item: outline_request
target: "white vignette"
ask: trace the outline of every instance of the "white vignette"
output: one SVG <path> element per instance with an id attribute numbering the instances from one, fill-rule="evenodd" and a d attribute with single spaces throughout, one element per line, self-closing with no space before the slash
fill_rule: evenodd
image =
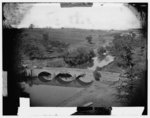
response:
<path id="1" fill-rule="evenodd" d="M 1 3 L 0 6 L 1 11 L 0 12 L 0 26 L 1 24 L 0 33 L 1 38 L 0 45 L 0 69 L 1 67 L 0 74 L 0 78 L 3 78 L 2 77 L 2 70 L 3 72 L 2 67 L 2 2 L 105 2 L 103 3 L 108 2 L 127 2 L 125 3 L 132 2 L 148 2 L 149 5 L 149 0 L 81 0 L 83 1 L 75 0 L 31 0 L 33 1 L 29 0 L 2 0 L 0 3 Z M 121 117 L 126 118 L 126 117 L 130 118 L 134 117 L 138 118 L 139 117 L 149 117 L 150 112 L 149 108 L 150 110 L 150 102 L 148 101 L 148 115 L 144 116 L 140 115 L 135 115 L 128 113 L 130 114 L 125 114 L 125 110 L 123 113 L 122 110 L 116 112 L 119 112 L 118 115 L 113 115 L 113 112 L 112 115 L 108 116 L 102 116 L 104 115 L 100 116 L 99 115 L 97 116 L 81 116 L 84 117 L 88 118 L 95 117 L 109 117 L 107 118 L 112 117 L 119 118 Z M 39 117 L 37 118 L 53 117 L 51 118 L 56 117 L 56 115 L 47 115 L 49 114 L 44 115 L 40 114 L 41 115 L 34 115 L 32 116 L 28 115 L 18 116 L 20 115 L 16 116 L 10 116 L 13 117 L 21 117 L 26 118 L 31 117 L 29 118 L 34 118 Z M 148 81 L 148 99 L 149 101 L 150 95 L 150 81 Z M 3 116 L 2 113 L 2 103 L 1 101 L 0 104 L 0 116 L 5 117 L 10 117 L 8 116 Z M 22 101 L 25 101 L 22 103 L 21 104 L 26 104 L 26 107 L 28 107 L 28 101 L 27 99 L 23 99 L 21 98 Z M 148 40 L 148 51 L 147 55 L 148 54 L 147 58 L 148 56 L 148 62 L 150 59 L 149 54 L 150 50 L 149 45 L 150 45 Z M 70 116 L 64 116 L 66 115 L 58 116 L 57 114 L 57 117 L 61 117 L 59 118 L 66 117 L 64 118 L 68 117 L 72 117 Z M 149 29 L 149 22 L 148 24 L 148 39 L 149 39 L 150 30 Z M 148 5 L 148 18 L 149 20 L 149 16 L 150 8 Z M 149 77 L 149 71 L 150 73 L 149 66 L 149 62 L 148 65 L 148 79 Z M 27 111 L 33 112 L 31 106 Z M 2 79 L 1 79 L 0 86 L 2 89 Z M 41 108 L 40 107 L 38 111 L 42 112 L 41 111 L 40 109 L 43 109 Z M 1 94 L 2 95 L 2 90 L 1 88 L 0 91 Z M 0 99 L 2 102 L 2 96 L 1 96 Z M 72 116 L 75 117 L 81 117 L 79 116 Z M 56 107 L 56 112 L 58 112 L 57 109 Z M 117 110 L 119 107 L 116 108 L 116 109 Z M 26 111 L 25 109 L 24 107 L 24 111 Z M 26 100 L 27 104 L 25 103 Z M 131 108 L 130 106 L 129 110 Z M 114 109 L 113 107 L 112 110 Z M 55 111 L 54 108 L 53 110 Z M 31 113 L 26 113 L 29 114 Z M 63 108 L 65 108 L 64 106 Z M 24 114 L 26 114 L 25 112 Z"/>

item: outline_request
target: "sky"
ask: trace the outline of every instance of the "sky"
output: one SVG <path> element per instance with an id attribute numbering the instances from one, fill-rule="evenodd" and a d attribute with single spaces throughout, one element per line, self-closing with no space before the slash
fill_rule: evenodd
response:
<path id="1" fill-rule="evenodd" d="M 124 30 L 134 28 L 140 28 L 140 22 L 139 20 L 133 12 L 128 7 L 121 3 L 104 3 L 106 4 L 95 3 L 94 2 L 93 7 L 76 7 L 62 8 L 61 9 L 60 4 L 56 3 L 50 4 L 45 3 L 39 4 L 33 4 L 33 6 L 24 17 L 22 21 L 16 26 L 19 28 L 25 27 L 29 27 L 30 24 L 34 24 L 37 27 L 41 28 L 45 27 L 58 28 L 63 28 L 61 27 L 68 28 L 73 28 L 90 29 L 94 29 L 113 30 L 111 29 L 118 30 Z"/>

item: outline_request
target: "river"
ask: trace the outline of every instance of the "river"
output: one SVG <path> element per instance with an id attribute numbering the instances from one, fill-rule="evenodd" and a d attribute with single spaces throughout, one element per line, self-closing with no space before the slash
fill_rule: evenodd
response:
<path id="1" fill-rule="evenodd" d="M 33 85 L 32 87 L 25 83 L 24 84 L 25 92 L 29 93 L 30 95 L 30 103 L 31 101 L 30 105 L 33 106 L 58 106 L 65 100 L 66 100 L 76 94 L 83 90 L 83 88 L 73 87 L 67 87 L 55 86 L 39 85 Z M 101 61 L 99 61 L 98 57 L 94 57 L 93 59 L 94 63 L 95 64 L 91 67 L 87 69 L 91 70 L 95 70 L 97 66 L 98 67 L 102 67 L 110 63 L 114 60 L 114 57 L 110 55 L 108 55 Z"/>

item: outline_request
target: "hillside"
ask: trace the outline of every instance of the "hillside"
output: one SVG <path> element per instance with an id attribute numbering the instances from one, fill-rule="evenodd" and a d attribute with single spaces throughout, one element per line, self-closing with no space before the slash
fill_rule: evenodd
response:
<path id="1" fill-rule="evenodd" d="M 79 47 L 84 47 L 94 49 L 100 46 L 108 45 L 108 43 L 112 41 L 114 36 L 117 35 L 117 32 L 111 32 L 99 30 L 92 30 L 76 29 L 64 28 L 60 29 L 42 28 L 43 29 L 37 28 L 30 28 L 26 29 L 20 29 L 18 30 L 22 32 L 18 35 L 19 47 L 20 52 L 23 63 L 28 63 L 27 60 L 32 60 L 32 62 L 36 60 L 46 59 L 50 59 L 57 58 L 57 59 L 58 60 L 63 60 L 58 58 L 60 58 L 65 54 L 67 50 L 77 49 Z M 56 64 L 52 64 L 49 60 L 50 65 L 54 65 Z M 59 62 L 57 61 L 57 62 L 58 64 Z"/>
<path id="2" fill-rule="evenodd" d="M 84 48 L 82 49 L 87 50 L 92 49 L 90 50 L 96 49 L 102 46 L 107 46 L 111 42 L 112 42 L 114 38 L 121 35 L 121 34 L 125 34 L 129 32 L 131 32 L 131 30 L 127 31 L 122 31 L 112 30 L 106 31 L 108 30 L 92 30 L 64 28 L 59 29 L 45 28 L 24 28 L 22 29 L 17 29 L 18 34 L 17 35 L 14 40 L 17 40 L 18 45 L 17 49 L 19 53 L 20 58 L 22 62 L 22 64 L 26 64 L 30 66 L 39 66 L 60 67 L 64 67 L 62 66 L 68 67 L 68 65 L 64 62 L 63 57 L 70 50 L 75 50 L 79 48 Z M 77 67 L 83 68 L 82 67 L 82 65 L 85 69 L 88 65 L 92 65 L 91 61 L 89 59 L 89 62 L 86 62 Z M 138 30 L 132 30 L 132 32 L 136 32 L 137 35 Z M 72 52 L 74 53 L 73 56 L 77 52 Z"/>

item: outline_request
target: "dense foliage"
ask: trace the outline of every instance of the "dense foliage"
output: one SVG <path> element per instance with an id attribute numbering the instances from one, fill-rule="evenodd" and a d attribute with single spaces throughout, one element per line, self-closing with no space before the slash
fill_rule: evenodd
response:
<path id="1" fill-rule="evenodd" d="M 115 60 L 119 66 L 126 70 L 127 74 L 130 78 L 137 76 L 139 77 L 145 70 L 146 72 L 146 40 L 142 35 L 137 37 L 134 35 L 127 35 L 123 36 L 116 36 L 112 43 L 113 44 L 109 47 L 107 47 L 107 48 L 111 54 L 111 55 L 115 56 L 116 59 Z"/>
<path id="2" fill-rule="evenodd" d="M 144 105 L 146 101 L 146 87 L 145 87 L 147 83 L 146 84 L 147 74 L 147 65 L 146 67 L 147 59 L 147 52 L 146 37 L 145 37 L 142 35 L 138 35 L 138 32 L 136 35 L 132 35 L 132 32 L 131 34 L 120 36 L 116 36 L 111 45 L 112 46 L 107 47 L 107 50 L 109 50 L 109 53 L 115 57 L 115 63 L 121 68 L 125 71 L 124 76 L 128 79 L 122 80 L 122 84 L 118 88 L 119 92 L 120 90 L 125 92 L 127 94 L 123 97 L 126 98 L 127 98 L 128 104 L 134 105 L 132 104 L 137 104 L 135 98 L 136 100 L 137 98 L 138 104 Z M 122 95 L 120 93 L 120 99 Z"/>
<path id="3" fill-rule="evenodd" d="M 67 52 L 64 56 L 64 60 L 68 65 L 73 66 L 74 66 L 86 63 L 92 60 L 92 59 L 95 55 L 93 50 L 88 48 L 89 47 L 80 47 L 75 49 L 74 49 Z"/>

